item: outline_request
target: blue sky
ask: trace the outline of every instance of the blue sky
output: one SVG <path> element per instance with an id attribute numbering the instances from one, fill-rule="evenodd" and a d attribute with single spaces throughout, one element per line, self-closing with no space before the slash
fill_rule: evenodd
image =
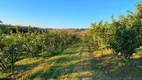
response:
<path id="1" fill-rule="evenodd" d="M 134 11 L 135 7 L 135 5 L 138 0 L 5 0 L 0 0 L 0 20 L 2 20 L 4 24 L 23 25 L 28 25 L 45 28 L 88 28 L 92 22 L 99 22 L 100 20 L 109 21 L 110 21 L 110 17 L 113 13 L 116 19 L 120 14 L 126 14 L 126 10 L 129 10 Z M 142 0 L 140 0 L 138 1 L 142 1 Z"/>

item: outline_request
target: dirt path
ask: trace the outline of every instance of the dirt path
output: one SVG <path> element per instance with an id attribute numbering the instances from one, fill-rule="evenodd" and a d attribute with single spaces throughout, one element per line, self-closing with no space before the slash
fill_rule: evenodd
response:
<path id="1" fill-rule="evenodd" d="M 102 71 L 95 69 L 95 68 L 99 66 L 97 65 L 96 65 L 99 60 L 97 60 L 95 55 L 93 54 L 94 50 L 94 49 L 91 48 L 90 45 L 86 44 L 83 44 L 80 50 L 79 54 L 80 56 L 79 57 L 80 61 L 75 67 L 75 69 L 77 69 L 78 76 L 79 80 L 105 80 L 103 79 L 108 80 L 113 80 L 111 78 L 105 75 Z"/>
<path id="2" fill-rule="evenodd" d="M 76 66 L 75 68 L 77 71 L 78 76 L 79 80 L 92 80 L 92 73 L 88 70 L 91 70 L 91 66 L 88 62 L 89 58 L 89 56 L 88 52 L 85 52 L 86 44 L 82 44 L 82 46 L 79 52 L 79 57 L 80 61 Z"/>

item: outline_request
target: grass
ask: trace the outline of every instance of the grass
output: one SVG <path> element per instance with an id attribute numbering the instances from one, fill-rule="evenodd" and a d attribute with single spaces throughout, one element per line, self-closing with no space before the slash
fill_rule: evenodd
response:
<path id="1" fill-rule="evenodd" d="M 92 47 L 88 47 L 85 43 L 84 47 L 82 44 L 75 44 L 66 49 L 59 55 L 54 56 L 49 58 L 37 57 L 39 58 L 26 58 L 19 61 L 15 63 L 15 73 L 14 78 L 16 78 L 18 80 L 29 80 L 27 79 L 34 80 L 57 80 L 55 79 L 62 80 L 140 80 L 142 77 L 142 73 L 141 69 L 127 62 L 122 60 L 114 55 L 113 56 L 112 50 L 105 50 L 103 51 L 104 53 L 102 57 L 102 51 L 98 50 L 94 50 Z M 142 49 L 137 49 L 138 54 L 134 54 L 131 60 L 136 62 L 141 65 L 142 58 L 141 60 L 142 53 Z M 11 74 L 4 73 L 0 72 L 0 78 L 10 78 L 11 76 Z"/>

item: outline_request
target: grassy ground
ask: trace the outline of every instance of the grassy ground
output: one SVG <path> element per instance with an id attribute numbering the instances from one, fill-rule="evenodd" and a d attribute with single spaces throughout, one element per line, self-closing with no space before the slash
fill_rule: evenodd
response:
<path id="1" fill-rule="evenodd" d="M 137 64 L 142 65 L 141 61 L 142 61 L 141 57 L 142 53 L 142 49 L 138 49 L 136 50 L 140 53 L 138 54 L 134 54 L 134 57 L 131 58 L 131 63 L 132 61 L 136 64 L 131 64 L 127 62 L 120 59 L 120 58 L 113 55 L 111 50 L 104 50 L 104 55 L 100 54 L 103 52 L 98 50 L 97 51 L 90 47 L 86 45 L 78 44 L 76 44 L 71 46 L 65 50 L 59 55 L 49 58 L 44 58 L 40 57 L 36 58 L 26 58 L 16 62 L 15 67 L 15 74 L 16 75 L 12 76 L 18 80 L 42 80 L 50 80 L 54 79 L 63 80 L 141 80 L 142 78 L 142 69 L 140 66 L 136 66 Z M 8 74 L 0 72 L 0 78 L 12 77 L 11 76 L 11 74 Z"/>

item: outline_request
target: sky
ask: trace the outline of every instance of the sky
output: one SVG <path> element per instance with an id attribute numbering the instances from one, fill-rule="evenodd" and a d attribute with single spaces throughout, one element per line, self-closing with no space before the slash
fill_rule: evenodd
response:
<path id="1" fill-rule="evenodd" d="M 135 10 L 135 6 L 136 2 L 140 1 L 141 2 L 142 0 L 0 0 L 0 20 L 5 24 L 19 25 L 26 26 L 30 25 L 32 26 L 44 28 L 89 28 L 90 24 L 94 22 L 98 22 L 101 20 L 107 21 L 110 22 L 110 16 L 113 15 L 117 20 L 117 17 L 121 14 L 127 15 L 126 14 L 126 10 L 136 11 Z"/>

